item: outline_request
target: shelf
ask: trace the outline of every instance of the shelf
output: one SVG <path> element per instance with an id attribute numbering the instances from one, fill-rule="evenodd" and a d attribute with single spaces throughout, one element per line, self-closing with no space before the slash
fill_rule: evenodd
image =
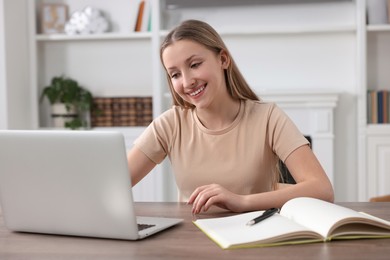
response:
<path id="1" fill-rule="evenodd" d="M 307 106 L 316 107 L 323 107 L 325 106 L 335 108 L 338 100 L 339 92 L 329 90 L 321 89 L 316 89 L 314 90 L 276 90 L 270 91 L 266 90 L 260 91 L 256 93 L 261 100 L 271 102 L 287 104 L 290 106 L 293 106 L 299 104 L 301 105 L 304 104 Z M 172 99 L 170 92 L 165 92 L 164 97 L 168 100 Z"/>
<path id="2" fill-rule="evenodd" d="M 386 32 L 386 31 L 390 32 L 390 24 L 383 24 L 379 25 L 367 25 L 367 31 L 370 32 Z"/>
<path id="3" fill-rule="evenodd" d="M 239 30 L 234 30 L 222 29 L 217 32 L 222 36 L 243 36 L 248 35 L 246 36 L 255 35 L 269 35 L 273 34 L 277 35 L 290 34 L 305 34 L 328 33 L 353 33 L 356 31 L 356 27 L 352 25 L 347 25 L 343 26 L 294 26 L 272 27 L 248 28 L 247 29 L 243 28 Z M 160 36 L 166 36 L 169 32 L 166 30 L 160 32 Z"/>
<path id="4" fill-rule="evenodd" d="M 81 129 L 78 131 L 109 131 L 120 132 L 124 134 L 141 134 L 146 128 L 146 126 L 119 126 L 117 127 L 93 127 L 89 129 Z M 44 127 L 40 127 L 39 130 L 45 130 L 62 131 L 66 130 L 73 131 L 75 131 L 67 128 L 62 128 Z"/>
<path id="5" fill-rule="evenodd" d="M 327 33 L 336 33 L 355 32 L 356 30 L 355 26 L 305 26 L 301 27 L 295 26 L 290 27 L 286 26 L 284 27 L 268 27 L 253 29 L 249 29 L 247 30 L 243 29 L 239 31 L 221 30 L 220 33 L 223 36 L 246 35 L 255 35 L 284 34 L 304 34 Z"/>
<path id="6" fill-rule="evenodd" d="M 380 135 L 389 136 L 390 130 L 390 124 L 368 124 L 367 127 L 367 135 Z"/>
<path id="7" fill-rule="evenodd" d="M 238 1 L 232 0 L 220 0 L 216 1 L 202 0 L 193 1 L 183 0 L 166 0 L 166 8 L 172 10 L 172 9 L 185 8 L 189 8 L 210 7 L 231 6 L 236 6 L 249 5 L 258 4 L 259 0 L 242 0 Z"/>
<path id="8" fill-rule="evenodd" d="M 52 34 L 48 35 L 40 34 L 35 37 L 37 41 L 80 41 L 95 40 L 93 41 L 100 40 L 120 40 L 143 39 L 151 39 L 151 32 L 133 32 L 135 33 L 130 33 L 126 34 L 122 33 L 108 33 L 100 34 L 80 35 L 76 35 L 56 34 Z"/>
<path id="9" fill-rule="evenodd" d="M 125 126 L 121 127 L 94 127 L 90 129 L 93 131 L 110 131 L 119 132 L 125 135 L 132 135 L 137 136 L 141 134 L 146 128 L 146 126 Z"/>

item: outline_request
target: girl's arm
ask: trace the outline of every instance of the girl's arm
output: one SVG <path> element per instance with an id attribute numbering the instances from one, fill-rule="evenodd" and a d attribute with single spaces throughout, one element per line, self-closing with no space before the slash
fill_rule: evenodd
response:
<path id="1" fill-rule="evenodd" d="M 127 158 L 128 162 L 128 166 L 131 179 L 132 186 L 136 185 L 143 178 L 157 165 L 139 149 L 137 147 L 133 147 L 128 153 Z"/>
<path id="2" fill-rule="evenodd" d="M 190 197 L 188 203 L 193 205 L 193 213 L 198 213 L 202 211 L 206 211 L 213 205 L 214 205 L 237 212 L 241 212 L 266 209 L 274 207 L 280 208 L 284 203 L 293 198 L 300 197 L 312 197 L 321 199 L 327 201 L 333 202 L 334 198 L 333 188 L 325 172 L 309 146 L 305 145 L 300 147 L 291 153 L 285 162 L 286 165 L 297 184 L 293 185 L 285 185 L 276 190 L 262 193 L 247 195 L 241 195 L 235 194 L 216 184 L 207 185 L 197 188 Z"/>

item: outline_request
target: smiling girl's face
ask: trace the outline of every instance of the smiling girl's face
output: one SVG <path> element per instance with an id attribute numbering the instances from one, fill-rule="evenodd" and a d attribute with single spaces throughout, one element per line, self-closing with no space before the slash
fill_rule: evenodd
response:
<path id="1" fill-rule="evenodd" d="M 228 94 L 224 75 L 224 71 L 228 66 L 228 61 L 226 53 L 222 51 L 218 54 L 208 49 L 204 46 L 193 41 L 187 40 L 180 40 L 174 42 L 165 49 L 162 55 L 163 63 L 169 76 L 175 92 L 183 99 L 189 103 L 193 104 L 198 109 L 204 109 L 223 100 Z"/>

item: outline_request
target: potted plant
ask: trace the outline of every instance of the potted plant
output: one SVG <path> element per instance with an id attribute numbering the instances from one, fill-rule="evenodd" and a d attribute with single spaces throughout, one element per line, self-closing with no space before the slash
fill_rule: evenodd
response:
<path id="1" fill-rule="evenodd" d="M 84 128 L 89 128 L 90 113 L 93 103 L 93 96 L 89 91 L 79 85 L 77 81 L 63 76 L 51 78 L 51 84 L 45 87 L 44 88 L 41 95 L 41 101 L 46 97 L 51 105 L 51 113 L 53 120 L 54 127 L 64 127 L 73 129 Z"/>

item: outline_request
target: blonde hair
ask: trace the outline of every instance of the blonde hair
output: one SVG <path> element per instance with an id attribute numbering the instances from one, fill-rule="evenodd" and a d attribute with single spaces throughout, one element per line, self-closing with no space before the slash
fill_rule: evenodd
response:
<path id="1" fill-rule="evenodd" d="M 256 94 L 251 89 L 239 70 L 231 55 L 219 34 L 208 24 L 204 22 L 196 20 L 188 20 L 184 21 L 170 32 L 165 38 L 161 45 L 160 52 L 160 57 L 162 64 L 163 62 L 162 57 L 164 50 L 176 41 L 185 40 L 190 40 L 195 42 L 201 44 L 218 55 L 224 50 L 230 59 L 229 67 L 225 71 L 225 78 L 228 92 L 233 99 L 244 100 L 260 100 Z M 178 105 L 187 108 L 193 108 L 194 106 L 181 98 L 174 90 L 172 85 L 170 75 L 166 74 L 170 89 L 173 99 L 174 105 Z"/>
<path id="2" fill-rule="evenodd" d="M 200 44 L 218 55 L 223 51 L 225 51 L 230 60 L 229 66 L 225 71 L 225 79 L 228 91 L 233 99 L 242 100 L 252 100 L 259 101 L 259 98 L 253 91 L 242 75 L 232 57 L 221 37 L 210 25 L 204 22 L 196 20 L 186 20 L 169 32 L 162 43 L 160 50 L 160 58 L 162 63 L 164 65 L 162 56 L 165 49 L 175 42 L 182 40 L 189 40 Z M 174 90 L 169 74 L 166 71 L 166 76 L 168 81 L 174 104 L 186 108 L 194 108 L 194 105 L 191 104 L 182 99 Z M 276 189 L 279 181 L 281 181 L 281 172 L 279 167 L 276 164 L 273 169 L 270 189 Z"/>

